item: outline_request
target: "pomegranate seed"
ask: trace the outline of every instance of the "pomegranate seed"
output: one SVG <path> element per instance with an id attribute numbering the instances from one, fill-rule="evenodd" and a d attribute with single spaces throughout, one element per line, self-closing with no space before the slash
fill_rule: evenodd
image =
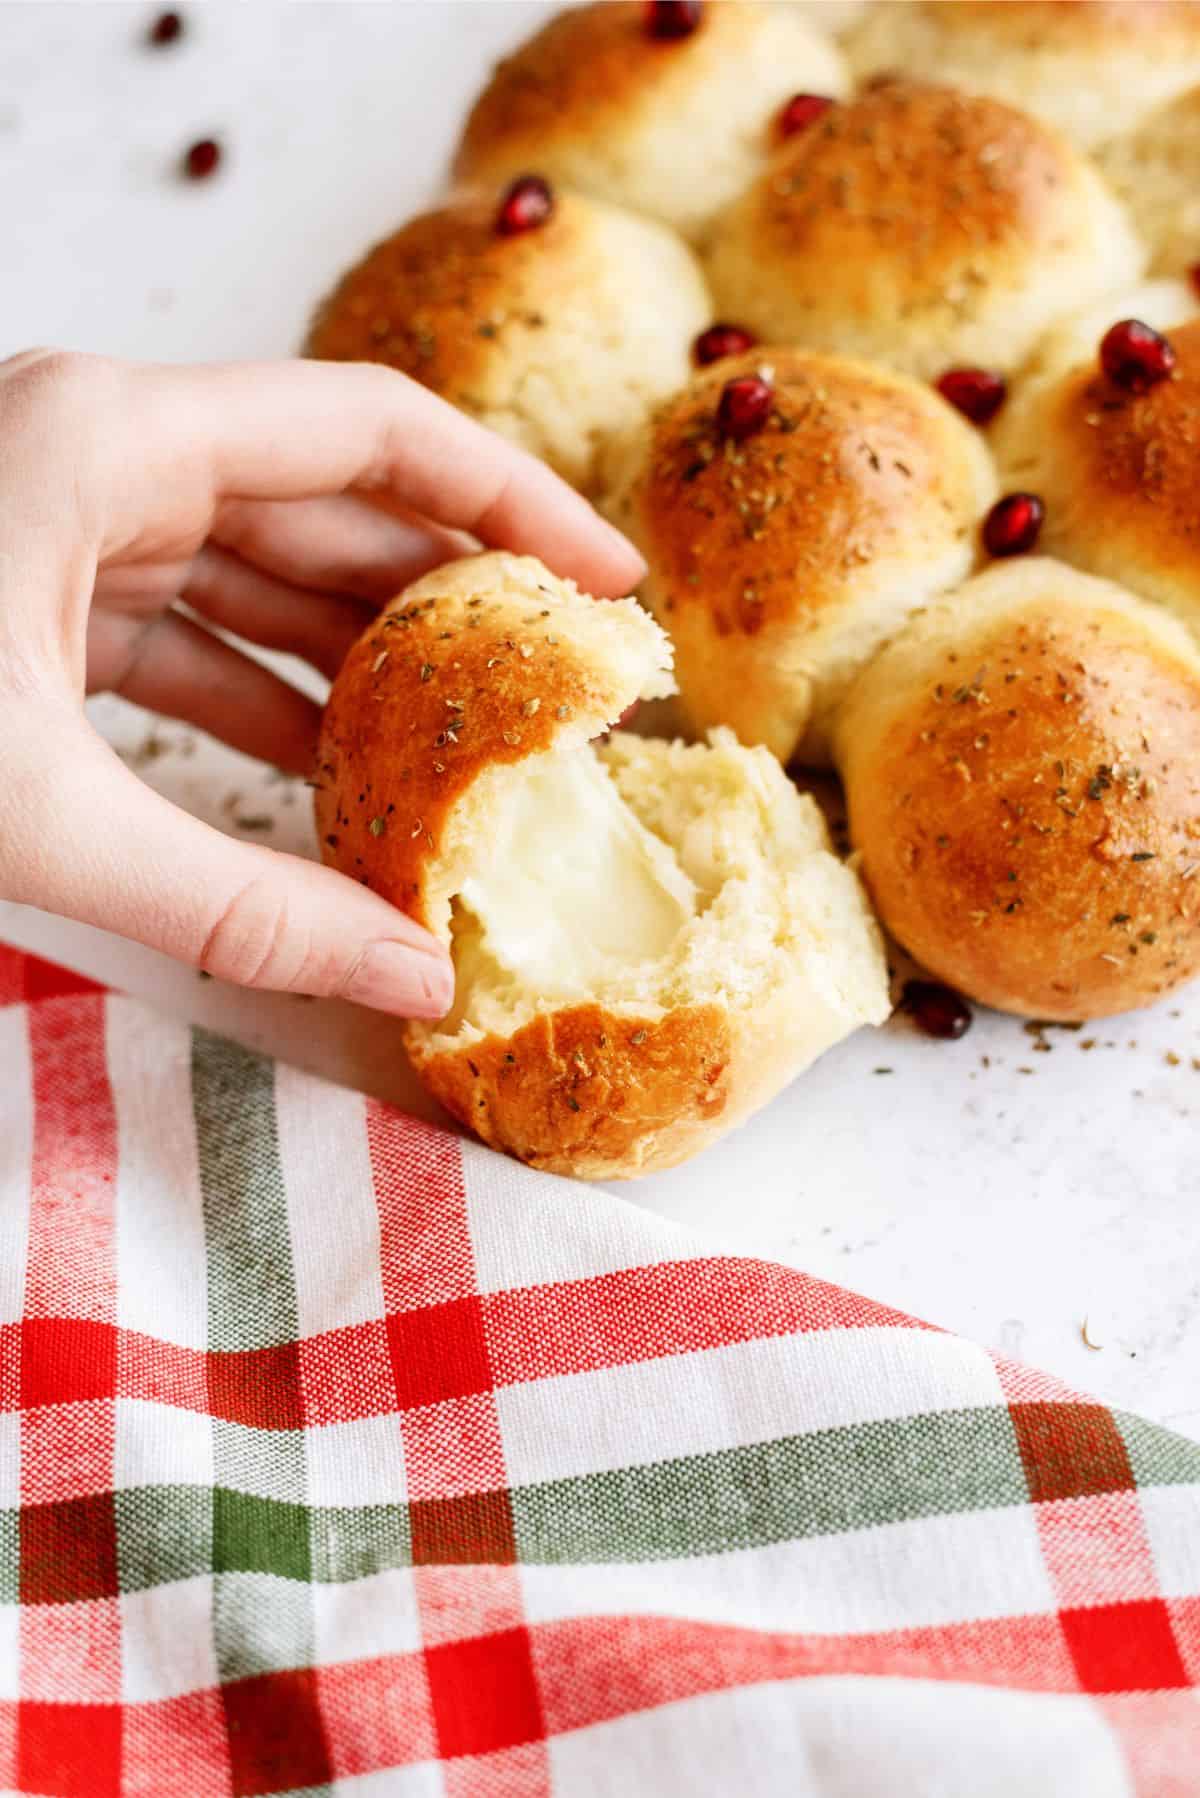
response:
<path id="1" fill-rule="evenodd" d="M 554 196 L 549 184 L 543 177 L 536 175 L 523 175 L 512 182 L 503 195 L 495 220 L 495 230 L 502 236 L 516 235 L 541 227 L 549 221 L 554 209 Z"/>
<path id="2" fill-rule="evenodd" d="M 802 92 L 794 95 L 785 103 L 778 117 L 777 128 L 779 136 L 786 140 L 806 130 L 834 104 L 830 97 Z"/>
<path id="3" fill-rule="evenodd" d="M 184 22 L 178 11 L 164 11 L 153 20 L 147 32 L 147 42 L 153 47 L 164 47 L 178 40 L 184 32 Z"/>
<path id="4" fill-rule="evenodd" d="M 1007 384 L 1001 375 L 981 368 L 963 367 L 950 369 L 940 377 L 936 384 L 937 389 L 943 397 L 973 423 L 981 426 L 987 424 L 996 414 L 1006 398 Z"/>
<path id="5" fill-rule="evenodd" d="M 645 10 L 645 31 L 650 38 L 660 41 L 673 41 L 689 37 L 700 25 L 703 11 L 702 0 L 648 0 Z"/>
<path id="6" fill-rule="evenodd" d="M 733 378 L 725 384 L 720 397 L 717 412 L 717 427 L 722 436 L 740 441 L 759 431 L 767 422 L 774 399 L 772 386 L 758 375 Z"/>
<path id="7" fill-rule="evenodd" d="M 1045 509 L 1042 500 L 1032 493 L 1015 492 L 1003 497 L 992 506 L 984 521 L 982 535 L 985 548 L 992 557 L 1006 557 L 1026 552 L 1035 544 L 1044 521 Z"/>
<path id="8" fill-rule="evenodd" d="M 214 139 L 202 139 L 192 144 L 185 154 L 183 161 L 183 171 L 189 179 L 198 180 L 207 178 L 213 174 L 220 164 L 222 153 L 220 146 Z"/>
<path id="9" fill-rule="evenodd" d="M 693 361 L 697 367 L 702 367 L 724 358 L 742 353 L 755 346 L 758 340 L 752 333 L 736 325 L 725 323 L 715 323 L 697 336 L 692 347 Z"/>
<path id="10" fill-rule="evenodd" d="M 910 980 L 903 989 L 902 1005 L 922 1032 L 932 1037 L 956 1041 L 965 1034 L 973 1022 L 973 1013 L 961 995 L 942 983 L 923 980 Z"/>
<path id="11" fill-rule="evenodd" d="M 1177 364 L 1176 354 L 1168 339 L 1139 320 L 1127 319 L 1114 324 L 1105 334 L 1100 343 L 1100 360 L 1103 371 L 1116 385 L 1133 394 L 1142 394 L 1169 376 Z"/>

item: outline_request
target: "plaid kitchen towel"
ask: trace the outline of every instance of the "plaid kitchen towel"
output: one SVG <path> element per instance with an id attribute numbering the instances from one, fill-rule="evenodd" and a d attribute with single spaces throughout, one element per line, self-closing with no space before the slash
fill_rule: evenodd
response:
<path id="1" fill-rule="evenodd" d="M 0 1791 L 53 1798 L 201 1798 L 277 1794 L 356 1798 L 728 1795 L 744 1798 L 1181 1798 L 1200 1789 L 1200 1448 L 905 1316 L 778 1265 L 719 1255 L 608 1194 L 530 1173 L 467 1142 L 162 1017 L 38 961 L 0 949 Z"/>

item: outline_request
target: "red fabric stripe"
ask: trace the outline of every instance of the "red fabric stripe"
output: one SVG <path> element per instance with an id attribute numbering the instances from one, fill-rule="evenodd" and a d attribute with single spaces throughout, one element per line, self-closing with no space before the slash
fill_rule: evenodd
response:
<path id="1" fill-rule="evenodd" d="M 699 1351 L 738 1342 L 808 1331 L 887 1326 L 928 1329 L 905 1315 L 788 1268 L 754 1260 L 719 1257 L 633 1268 L 591 1279 L 485 1294 L 482 1303 L 489 1350 L 497 1384 L 501 1385 Z"/>
<path id="2" fill-rule="evenodd" d="M 710 1692 L 767 1681 L 833 1675 L 946 1680 L 1061 1693 L 1077 1691 L 1076 1673 L 1054 1616 L 1032 1616 L 847 1636 L 769 1633 L 741 1627 L 684 1619 L 645 1617 L 588 1617 L 541 1624 L 533 1631 L 534 1651 L 550 1734 L 555 1734 Z"/>
<path id="3" fill-rule="evenodd" d="M 426 1690 L 437 1754 L 444 1759 L 491 1755 L 522 1748 L 520 1798 L 549 1798 L 551 1782 L 542 1707 L 522 1605 L 514 1535 L 490 1361 L 471 1243 L 462 1162 L 457 1142 L 371 1104 L 366 1115 L 379 1222 L 382 1282 L 388 1310 L 388 1344 L 410 1488 L 424 1497 L 413 1506 L 414 1581 L 422 1625 Z M 486 1635 L 455 1639 L 447 1629 L 445 1564 L 457 1565 L 454 1602 L 469 1613 L 486 1605 L 503 1626 Z M 468 1491 L 483 1471 L 498 1488 L 482 1503 Z M 454 1427 L 464 1414 L 472 1421 L 470 1432 Z"/>
<path id="4" fill-rule="evenodd" d="M 0 944 L 0 1007 L 26 1002 L 35 1003 L 47 998 L 61 997 L 73 994 L 99 994 L 105 989 L 87 977 L 5 944 Z"/>
<path id="5" fill-rule="evenodd" d="M 28 1250 L 20 1347 L 21 1454 L 19 1691 L 16 1756 L 19 1786 L 31 1792 L 52 1791 L 66 1798 L 115 1798 L 121 1783 L 120 1713 L 103 1711 L 89 1727 L 48 1702 L 65 1694 L 94 1703 L 120 1698 L 121 1640 L 115 1508 L 112 1494 L 115 1429 L 117 1278 L 115 1246 L 116 1116 L 107 1069 L 104 996 L 56 983 L 55 971 L 27 960 L 25 992 L 42 1000 L 28 1010 L 34 1112 Z M 64 1431 L 73 1451 L 64 1456 Z"/>
<path id="6" fill-rule="evenodd" d="M 1137 1798 L 1197 1798 L 1197 1759 L 1200 1754 L 1200 1692 L 1190 1690 L 1131 1694 L 1101 1698 L 1097 1701 L 1122 1747 Z"/>

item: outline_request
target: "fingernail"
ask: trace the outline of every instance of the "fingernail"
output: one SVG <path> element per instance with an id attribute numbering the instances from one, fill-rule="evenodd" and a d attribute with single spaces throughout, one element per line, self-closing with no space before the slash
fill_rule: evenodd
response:
<path id="1" fill-rule="evenodd" d="M 439 1019 L 450 1009 L 454 994 L 454 971 L 449 958 L 441 954 L 431 954 L 399 942 L 382 940 L 367 945 L 350 976 L 345 996 L 357 1003 L 399 1015 L 427 1019 Z"/>

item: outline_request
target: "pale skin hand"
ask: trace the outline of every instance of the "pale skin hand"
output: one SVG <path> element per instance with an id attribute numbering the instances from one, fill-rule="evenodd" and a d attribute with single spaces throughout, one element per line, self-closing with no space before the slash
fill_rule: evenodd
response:
<path id="1" fill-rule="evenodd" d="M 435 1018 L 449 1008 L 454 978 L 445 950 L 401 913 L 355 882 L 312 863 L 225 837 L 145 787 L 91 728 L 80 710 L 85 693 L 111 689 L 297 773 L 310 769 L 320 714 L 307 698 L 176 609 L 176 601 L 254 644 L 292 651 L 331 676 L 375 609 L 421 572 L 462 551 L 470 540 L 536 555 L 595 594 L 626 593 L 643 572 L 637 553 L 541 464 L 486 432 L 402 376 L 382 368 L 301 363 L 158 368 L 34 350 L 0 365 L 0 895 L 115 931 L 240 985 L 346 997 L 394 1013 Z"/>

